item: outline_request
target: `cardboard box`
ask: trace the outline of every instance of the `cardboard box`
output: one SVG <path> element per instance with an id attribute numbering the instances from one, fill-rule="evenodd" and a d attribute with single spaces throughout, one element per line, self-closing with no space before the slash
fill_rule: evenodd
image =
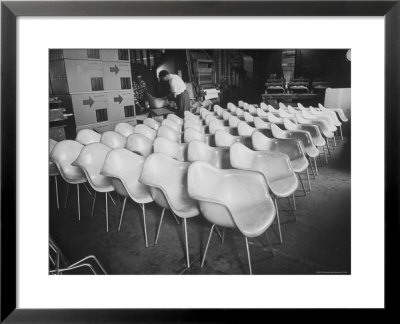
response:
<path id="1" fill-rule="evenodd" d="M 134 98 L 132 90 L 122 90 L 109 92 L 107 94 L 109 116 L 109 121 L 118 121 L 126 119 L 125 112 L 125 106 L 134 106 Z"/>
<path id="2" fill-rule="evenodd" d="M 102 61 L 121 62 L 130 62 L 129 50 L 127 49 L 104 49 L 100 50 L 101 59 Z M 124 51 L 121 54 L 120 51 Z M 120 52 L 121 56 L 119 54 Z"/>
<path id="3" fill-rule="evenodd" d="M 67 77 L 68 82 L 68 86 L 70 94 L 74 94 L 93 91 L 91 78 L 103 78 L 103 89 L 98 91 L 105 91 L 104 83 L 103 64 L 101 61 L 85 60 L 64 60 L 65 64 L 65 69 Z"/>
<path id="4" fill-rule="evenodd" d="M 131 68 L 129 63 L 111 62 L 103 62 L 103 70 L 104 80 L 103 82 L 105 91 L 124 90 L 130 90 L 128 89 L 122 89 L 121 84 L 121 78 L 129 78 L 130 89 L 132 89 Z"/>
<path id="5" fill-rule="evenodd" d="M 77 94 L 71 95 L 71 99 L 72 103 L 76 126 L 86 125 L 93 124 L 100 122 L 106 122 L 104 121 L 98 121 L 96 113 L 96 109 L 107 109 L 107 113 L 108 117 L 106 121 L 109 121 L 108 100 L 107 95 L 104 91 L 100 93 L 95 93 Z"/>

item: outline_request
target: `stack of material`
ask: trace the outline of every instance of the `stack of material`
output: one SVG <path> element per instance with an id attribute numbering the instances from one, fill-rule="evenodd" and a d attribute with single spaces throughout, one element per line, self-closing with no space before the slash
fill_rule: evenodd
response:
<path id="1" fill-rule="evenodd" d="M 50 50 L 50 81 L 51 93 L 61 99 L 68 113 L 74 114 L 77 131 L 84 128 L 92 128 L 102 132 L 112 129 L 119 122 L 124 121 L 136 125 L 136 115 L 132 88 L 131 71 L 129 60 L 129 50 L 117 49 L 64 49 L 64 50 Z"/>

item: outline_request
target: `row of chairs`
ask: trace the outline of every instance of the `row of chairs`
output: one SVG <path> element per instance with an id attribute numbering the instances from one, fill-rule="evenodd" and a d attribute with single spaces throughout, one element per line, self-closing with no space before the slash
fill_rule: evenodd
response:
<path id="1" fill-rule="evenodd" d="M 128 197 L 142 206 L 145 234 L 145 242 L 148 247 L 145 216 L 145 204 L 154 201 L 163 208 L 157 232 L 157 242 L 165 210 L 169 209 L 184 220 L 187 264 L 190 268 L 187 238 L 186 218 L 197 216 L 201 210 L 204 216 L 213 223 L 202 262 L 203 264 L 214 226 L 229 227 L 237 227 L 245 235 L 250 271 L 251 267 L 247 238 L 260 235 L 265 232 L 277 214 L 280 239 L 281 233 L 276 198 L 289 197 L 297 189 L 298 183 L 289 154 L 264 151 L 272 149 L 267 137 L 259 130 L 252 132 L 251 139 L 256 150 L 259 142 L 262 152 L 254 151 L 236 141 L 222 147 L 212 147 L 206 144 L 204 128 L 211 125 L 205 125 L 202 132 L 189 126 L 195 119 L 186 113 L 185 121 L 174 115 L 169 115 L 161 124 L 151 119 L 146 119 L 142 125 L 133 126 L 126 124 L 118 124 L 114 132 L 95 134 L 88 140 L 89 130 L 80 131 L 75 141 L 64 141 L 55 145 L 49 157 L 55 163 L 60 173 L 67 182 L 74 181 L 73 173 L 85 176 L 95 192 L 108 192 L 115 190 L 120 195 L 125 197 L 120 218 L 119 230 L 121 226 L 126 201 Z M 152 147 L 145 150 L 138 149 L 139 145 L 129 145 L 135 142 L 131 138 L 146 138 Z M 242 201 L 248 194 L 248 189 L 239 195 L 240 190 L 247 181 L 254 192 L 247 201 Z M 249 212 L 255 219 L 251 222 L 245 221 L 239 210 Z M 223 188 L 219 185 L 211 185 L 211 178 L 219 179 L 219 183 L 224 183 Z M 287 149 L 282 141 L 275 140 L 276 147 Z M 216 140 L 222 132 L 229 135 L 225 130 L 220 129 L 215 132 Z M 197 131 L 202 137 L 197 139 L 189 134 Z M 301 144 L 296 140 L 298 152 L 302 152 Z M 268 187 L 275 197 L 275 203 L 270 197 Z M 106 196 L 106 214 L 108 230 L 107 193 Z M 238 198 L 230 200 L 236 193 Z M 196 116 L 200 123 L 202 117 Z M 67 160 L 65 154 L 71 155 Z M 237 192 L 231 193 L 233 187 Z M 260 200 L 253 201 L 257 196 Z M 92 211 L 95 202 L 94 197 Z M 295 203 L 293 198 L 294 212 Z"/>

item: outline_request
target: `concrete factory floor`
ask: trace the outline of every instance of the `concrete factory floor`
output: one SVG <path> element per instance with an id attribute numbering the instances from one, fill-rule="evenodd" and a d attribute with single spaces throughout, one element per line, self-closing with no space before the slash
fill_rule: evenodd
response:
<path id="1" fill-rule="evenodd" d="M 131 201 L 127 202 L 121 231 L 117 232 L 121 206 L 114 192 L 115 206 L 109 201 L 109 233 L 106 232 L 105 203 L 104 194 L 98 195 L 94 215 L 90 218 L 92 198 L 81 186 L 81 221 L 78 222 L 76 188 L 70 188 L 70 196 L 66 209 L 63 209 L 66 189 L 66 185 L 60 178 L 60 210 L 56 210 L 54 182 L 50 186 L 50 233 L 68 260 L 72 263 L 88 255 L 95 255 L 101 262 L 108 274 L 247 274 L 249 271 L 244 237 L 236 230 L 226 230 L 224 245 L 214 231 L 203 269 L 199 267 L 211 225 L 201 215 L 187 220 L 191 269 L 186 268 L 185 248 L 183 226 L 177 224 L 171 212 L 166 210 L 158 243 L 154 245 L 157 228 L 162 209 L 154 203 L 148 204 L 146 208 L 146 216 L 149 248 L 145 247 L 142 212 L 139 206 Z M 336 273 L 350 274 L 350 246 L 351 224 L 350 209 L 351 195 L 350 162 L 350 142 L 347 137 L 344 142 L 338 141 L 328 166 L 319 167 L 317 179 L 311 181 L 312 191 L 305 197 L 300 185 L 296 193 L 297 219 L 296 223 L 286 198 L 279 201 L 283 243 L 279 243 L 277 224 L 267 230 L 275 253 L 273 257 L 264 234 L 258 238 L 249 240 L 253 274 L 303 274 Z"/>

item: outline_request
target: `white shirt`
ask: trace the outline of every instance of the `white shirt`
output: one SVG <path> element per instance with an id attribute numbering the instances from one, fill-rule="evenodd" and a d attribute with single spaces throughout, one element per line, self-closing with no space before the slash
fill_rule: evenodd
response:
<path id="1" fill-rule="evenodd" d="M 178 75 L 174 74 L 170 74 L 170 76 L 169 83 L 171 92 L 174 94 L 174 97 L 182 93 L 186 90 L 186 86 L 183 80 Z"/>

